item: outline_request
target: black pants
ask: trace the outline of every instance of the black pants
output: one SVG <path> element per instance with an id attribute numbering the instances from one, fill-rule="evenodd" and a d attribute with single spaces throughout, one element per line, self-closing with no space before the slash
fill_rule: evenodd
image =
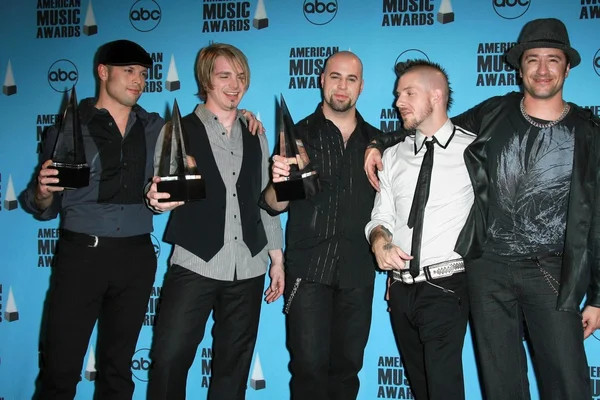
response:
<path id="1" fill-rule="evenodd" d="M 430 283 L 424 282 L 410 285 L 395 281 L 390 287 L 390 302 L 392 326 L 411 388 L 416 400 L 461 400 L 465 398 L 462 362 L 462 353 L 469 312 L 469 306 L 466 273 L 459 273 L 447 278 L 436 280 Z"/>
<path id="2" fill-rule="evenodd" d="M 58 244 L 47 300 L 47 312 L 42 330 L 41 353 L 41 366 L 37 398 L 45 400 L 74 399 L 91 334 L 97 319 L 98 329 L 96 364 L 97 373 L 95 399 L 131 399 L 134 391 L 130 365 L 144 318 L 156 270 L 156 257 L 149 235 L 146 244 L 114 244 L 106 248 L 101 241 L 99 247 L 93 248 L 61 238 Z"/>
<path id="3" fill-rule="evenodd" d="M 548 257 L 537 260 L 504 261 L 485 256 L 469 264 L 468 274 L 472 319 L 471 328 L 474 338 L 482 385 L 487 400 L 529 400 L 530 394 L 527 373 L 527 361 L 523 343 L 522 329 L 525 322 L 532 352 L 532 359 L 538 379 L 540 398 L 544 400 L 590 400 L 589 372 L 583 341 L 582 317 L 574 312 L 556 311 L 562 261 L 562 257 Z"/>
<path id="4" fill-rule="evenodd" d="M 185 400 L 188 371 L 194 360 L 198 346 L 204 336 L 206 321 L 214 308 L 213 346 L 211 369 L 211 380 L 207 398 L 211 400 L 244 400 L 246 387 L 258 329 L 265 275 L 245 280 L 227 281 L 212 280 L 174 264 L 166 273 L 161 295 L 160 309 L 157 319 L 151 352 L 152 364 L 147 398 L 151 400 Z"/>
<path id="5" fill-rule="evenodd" d="M 356 399 L 359 388 L 358 372 L 362 369 L 364 352 L 370 330 L 374 284 L 360 288 L 342 289 L 318 283 L 302 281 L 292 300 L 287 317 L 288 346 L 291 354 L 290 369 L 292 374 L 290 386 L 292 400 L 347 400 Z M 290 292 L 294 285 L 294 280 L 286 278 L 286 292 Z"/>

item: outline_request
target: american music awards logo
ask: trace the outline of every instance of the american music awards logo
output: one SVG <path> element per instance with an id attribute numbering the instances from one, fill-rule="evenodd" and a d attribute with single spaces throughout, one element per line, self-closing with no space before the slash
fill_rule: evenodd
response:
<path id="1" fill-rule="evenodd" d="M 38 260 L 37 267 L 51 267 L 53 262 L 53 258 L 56 252 L 56 249 L 60 234 L 60 230 L 56 228 L 38 228 L 37 241 L 38 245 L 37 248 Z"/>
<path id="2" fill-rule="evenodd" d="M 46 134 L 47 129 L 52 126 L 59 125 L 61 118 L 59 114 L 38 114 L 36 117 L 36 154 L 40 154 L 43 150 L 43 146 Z"/>
<path id="3" fill-rule="evenodd" d="M 408 380 L 406 376 L 405 369 L 399 356 L 379 356 L 377 364 L 377 399 L 414 399 Z"/>
<path id="4" fill-rule="evenodd" d="M 266 29 L 269 25 L 269 22 L 265 5 L 264 0 L 258 0 L 254 9 L 250 1 L 212 0 L 203 0 L 202 9 L 203 22 L 202 23 L 202 33 L 227 32 L 239 32 L 248 31 L 253 27 L 258 30 Z"/>
<path id="5" fill-rule="evenodd" d="M 600 399 L 600 366 L 589 366 L 589 372 L 591 391 L 592 400 L 596 400 Z"/>
<path id="6" fill-rule="evenodd" d="M 339 47 L 333 46 L 321 47 L 291 47 L 289 54 L 289 82 L 288 89 L 318 89 L 321 87 L 320 82 L 320 77 L 328 57 L 335 53 L 339 52 Z"/>
<path id="7" fill-rule="evenodd" d="M 79 37 L 82 33 L 87 36 L 97 35 L 98 29 L 92 4 L 92 0 L 88 1 L 85 13 L 85 17 L 83 17 L 83 8 L 80 0 L 65 0 L 61 1 L 43 0 L 37 0 L 36 19 L 37 24 L 36 35 L 36 39 L 45 39 L 66 38 Z"/>
<path id="8" fill-rule="evenodd" d="M 598 49 L 593 58 L 593 66 L 594 70 L 599 77 L 600 75 L 600 49 Z"/>
<path id="9" fill-rule="evenodd" d="M 383 0 L 382 27 L 396 27 L 401 26 L 405 27 L 412 26 L 429 26 L 434 25 L 435 21 L 441 24 L 447 24 L 455 21 L 455 17 L 451 0 L 442 0 L 438 2 L 438 0 L 422 0 L 418 1 L 398 0 Z M 436 12 L 436 4 L 439 5 Z"/>
<path id="10" fill-rule="evenodd" d="M 155 325 L 157 315 L 160 303 L 160 297 L 162 289 L 162 286 L 153 286 L 151 292 L 143 324 L 143 327 L 151 327 Z"/>
<path id="11" fill-rule="evenodd" d="M 580 19 L 600 19 L 600 0 L 581 0 Z"/>
<path id="12" fill-rule="evenodd" d="M 509 49 L 517 43 L 513 42 L 482 42 L 477 45 L 476 66 L 476 87 L 483 87 L 508 86 L 517 86 L 521 84 L 521 80 L 518 74 L 518 71 L 507 62 L 505 56 Z"/>

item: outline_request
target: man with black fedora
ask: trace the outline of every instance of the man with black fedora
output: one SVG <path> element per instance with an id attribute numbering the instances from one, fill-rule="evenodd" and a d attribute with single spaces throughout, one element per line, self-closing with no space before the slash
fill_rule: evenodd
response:
<path id="1" fill-rule="evenodd" d="M 164 120 L 156 113 L 149 113 L 137 104 L 145 86 L 152 60 L 149 54 L 138 44 L 124 39 L 104 44 L 97 53 L 96 70 L 99 82 L 97 97 L 84 99 L 79 106 L 79 115 L 87 163 L 90 167 L 89 186 L 67 191 L 60 185 L 60 176 L 50 165 L 58 130 L 54 127 L 48 131 L 38 172 L 22 196 L 26 207 L 37 219 L 50 220 L 60 215 L 61 234 L 57 247 L 47 299 L 47 309 L 41 337 L 40 369 L 36 399 L 74 399 L 92 330 L 98 321 L 96 362 L 96 399 L 131 399 L 134 391 L 130 365 L 144 317 L 156 269 L 156 258 L 150 235 L 153 229 L 152 212 L 146 207 L 142 190 L 152 175 L 154 147 Z"/>
<path id="2" fill-rule="evenodd" d="M 530 399 L 527 375 L 527 360 L 522 342 L 524 328 L 530 342 L 541 399 L 577 400 L 590 398 L 589 374 L 583 340 L 600 327 L 600 151 L 600 120 L 589 111 L 563 99 L 563 85 L 570 72 L 581 60 L 579 53 L 571 47 L 566 27 L 559 19 L 550 18 L 531 21 L 524 26 L 517 44 L 507 52 L 507 62 L 518 69 L 524 91 L 491 98 L 457 117 L 452 121 L 479 135 L 463 154 L 474 187 L 475 202 L 455 249 L 466 259 L 473 332 L 485 399 Z M 368 150 L 364 166 L 376 186 L 375 167 L 381 168 L 378 150 Z M 579 306 L 587 294 L 583 310 Z"/>

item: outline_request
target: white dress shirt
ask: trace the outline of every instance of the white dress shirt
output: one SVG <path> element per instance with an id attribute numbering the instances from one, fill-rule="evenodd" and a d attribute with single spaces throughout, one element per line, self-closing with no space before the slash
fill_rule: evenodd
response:
<path id="1" fill-rule="evenodd" d="M 476 135 L 452 124 L 449 119 L 434 135 L 436 142 L 433 147 L 434 155 L 429 198 L 425 209 L 423 231 L 421 245 L 421 269 L 426 266 L 461 257 L 454 250 L 458 236 L 464 225 L 474 201 L 473 189 L 464 161 L 463 154 L 467 146 L 475 139 Z M 417 130 L 416 135 L 407 137 L 405 141 L 399 143 L 385 151 L 382 158 L 384 169 L 379 172 L 380 191 L 376 196 L 370 222 L 366 225 L 365 232 L 368 240 L 372 230 L 381 224 L 393 234 L 393 243 L 405 252 L 411 255 L 412 231 L 407 224 L 419 173 L 426 150 L 424 144 L 425 140 L 431 140 Z M 409 262 L 404 267 L 409 269 Z"/>

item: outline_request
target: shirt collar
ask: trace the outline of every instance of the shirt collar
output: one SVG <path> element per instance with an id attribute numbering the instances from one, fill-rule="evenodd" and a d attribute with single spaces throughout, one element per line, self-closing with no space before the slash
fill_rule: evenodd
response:
<path id="1" fill-rule="evenodd" d="M 362 116 L 356 108 L 355 110 L 355 115 L 357 122 L 357 127 L 360 131 L 363 136 L 367 141 L 369 140 L 367 130 L 364 126 L 365 125 L 365 121 Z M 324 114 L 322 108 L 323 104 L 324 103 L 320 102 L 317 107 L 314 114 L 318 123 L 323 124 L 331 123 L 333 125 L 335 124 L 326 118 Z"/>
<path id="2" fill-rule="evenodd" d="M 205 104 L 199 104 L 194 111 L 197 116 L 203 123 L 207 123 L 209 121 L 213 121 L 213 120 L 218 122 L 218 117 L 214 114 L 207 108 Z M 236 120 L 238 119 L 242 121 L 246 126 L 247 124 L 246 120 L 243 116 L 240 110 L 237 110 L 236 116 Z"/>
<path id="3" fill-rule="evenodd" d="M 455 125 L 448 119 L 433 136 L 433 141 L 443 148 L 446 149 L 453 137 L 455 130 Z M 422 134 L 418 129 L 415 134 L 414 149 L 416 156 L 423 147 L 425 142 L 428 137 Z"/>
<path id="4" fill-rule="evenodd" d="M 97 100 L 96 98 L 86 98 L 80 102 L 79 106 L 79 110 L 81 121 L 83 125 L 87 125 L 93 118 L 96 114 L 100 113 L 104 113 L 108 114 L 108 111 L 105 109 L 99 109 L 95 107 Z M 142 107 L 136 104 L 132 108 L 129 116 L 138 117 L 146 124 L 149 120 L 149 114 Z"/>

